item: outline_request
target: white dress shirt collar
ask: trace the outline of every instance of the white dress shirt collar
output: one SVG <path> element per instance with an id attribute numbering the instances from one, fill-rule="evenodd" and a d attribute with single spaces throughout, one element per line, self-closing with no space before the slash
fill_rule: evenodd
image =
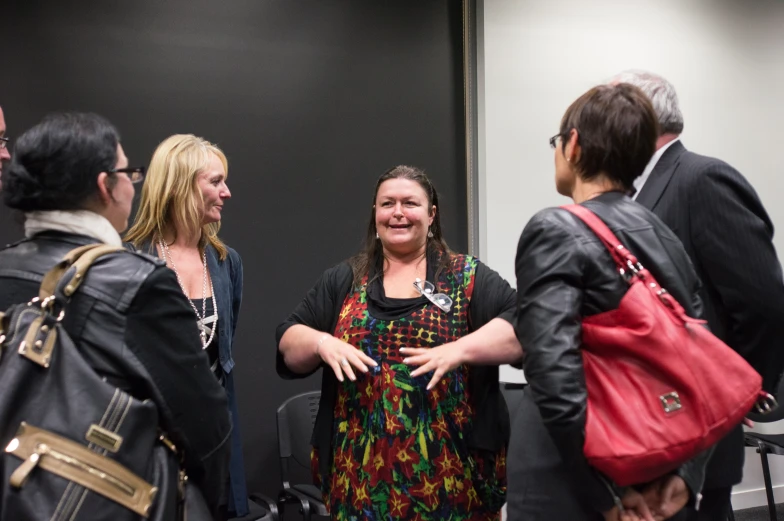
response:
<path id="1" fill-rule="evenodd" d="M 633 200 L 639 195 L 644 185 L 658 162 L 666 150 L 676 142 L 680 141 L 680 137 L 677 137 L 657 150 L 647 164 L 641 176 L 640 176 L 634 180 L 633 185 L 636 191 L 632 197 Z"/>

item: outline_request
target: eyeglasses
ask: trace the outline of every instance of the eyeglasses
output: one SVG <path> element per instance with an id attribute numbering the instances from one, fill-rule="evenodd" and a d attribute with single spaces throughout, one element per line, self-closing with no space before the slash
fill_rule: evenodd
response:
<path id="1" fill-rule="evenodd" d="M 451 308 L 453 301 L 448 295 L 441 293 L 434 293 L 435 287 L 430 281 L 422 281 L 421 279 L 417 278 L 414 283 L 415 288 L 424 296 L 439 308 L 445 312 L 449 312 Z"/>
<path id="2" fill-rule="evenodd" d="M 0 137 L 0 150 L 5 149 L 7 148 L 10 141 L 10 139 L 6 137 Z"/>
<path id="3" fill-rule="evenodd" d="M 143 181 L 145 176 L 146 171 L 146 167 L 125 167 L 127 168 L 114 169 L 109 173 L 123 173 L 127 174 L 132 183 L 136 184 Z"/>
<path id="4" fill-rule="evenodd" d="M 555 149 L 558 141 L 562 136 L 561 132 L 549 138 L 549 143 L 551 148 Z"/>

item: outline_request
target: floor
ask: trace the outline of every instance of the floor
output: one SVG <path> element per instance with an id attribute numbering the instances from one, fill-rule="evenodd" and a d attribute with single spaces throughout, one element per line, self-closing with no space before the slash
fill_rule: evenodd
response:
<path id="1" fill-rule="evenodd" d="M 753 508 L 735 511 L 735 521 L 769 521 L 770 519 L 767 506 Z M 250 506 L 251 511 L 249 516 L 234 519 L 231 521 L 256 521 L 263 514 L 263 509 L 251 501 Z M 784 503 L 777 505 L 777 521 L 784 521 Z M 295 510 L 292 508 L 292 512 Z"/>
<path id="2" fill-rule="evenodd" d="M 753 508 L 735 511 L 735 521 L 769 521 L 770 519 L 767 505 Z M 776 504 L 777 517 L 777 521 L 784 521 L 784 504 Z"/>

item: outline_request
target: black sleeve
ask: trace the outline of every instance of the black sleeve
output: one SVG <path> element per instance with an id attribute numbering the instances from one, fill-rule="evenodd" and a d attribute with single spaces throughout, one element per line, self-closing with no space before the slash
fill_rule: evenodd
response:
<path id="1" fill-rule="evenodd" d="M 348 263 L 341 263 L 325 272 L 286 319 L 276 328 L 276 343 L 278 347 L 276 357 L 276 370 L 281 377 L 287 379 L 305 378 L 316 371 L 318 367 L 308 374 L 301 374 L 291 371 L 286 365 L 279 348 L 281 338 L 290 327 L 299 324 L 307 326 L 319 331 L 330 333 L 334 330 L 339 312 L 346 295 L 350 289 L 353 278 L 352 269 Z"/>
<path id="2" fill-rule="evenodd" d="M 749 362 L 763 377 L 765 391 L 775 392 L 778 377 L 784 365 L 784 348 L 781 341 L 784 335 L 784 285 L 781 266 L 772 242 L 773 226 L 759 198 L 745 178 L 731 166 L 716 160 L 706 166 L 689 186 L 689 202 L 692 241 L 694 246 L 696 261 L 702 268 L 706 286 L 714 288 L 726 311 L 726 317 L 721 317 L 727 328 L 726 342 Z"/>
<path id="3" fill-rule="evenodd" d="M 690 491 L 690 503 L 694 505 L 704 485 L 706 467 L 710 458 L 714 451 L 715 446 L 704 451 L 682 465 L 674 473 L 683 479 Z"/>
<path id="4" fill-rule="evenodd" d="M 563 460 L 569 465 L 572 490 L 597 512 L 602 512 L 614 507 L 613 494 L 597 473 L 588 463 L 583 452 L 586 418 L 587 396 L 581 352 L 581 308 L 583 300 L 583 276 L 585 255 L 580 244 L 565 226 L 547 218 L 547 212 L 555 210 L 546 210 L 536 215 L 527 225 L 519 241 L 515 263 L 518 295 L 515 319 L 515 329 L 524 352 L 523 365 L 531 396 L 537 405 L 544 423 Z"/>
<path id="5" fill-rule="evenodd" d="M 477 330 L 495 318 L 501 318 L 512 324 L 515 311 L 516 299 L 516 292 L 507 281 L 496 272 L 481 262 L 478 262 L 471 301 L 469 309 L 469 320 L 472 332 Z"/>
<path id="6" fill-rule="evenodd" d="M 232 331 L 232 338 L 236 338 L 235 334 L 241 307 L 244 281 L 244 272 L 241 258 L 237 252 L 233 250 L 230 250 L 230 256 L 232 260 L 231 271 L 232 293 L 233 300 L 232 305 L 233 314 Z"/>
<path id="7" fill-rule="evenodd" d="M 212 510 L 216 509 L 228 467 L 229 447 L 228 440 L 231 430 L 226 393 L 211 372 L 207 356 L 202 349 L 196 325 L 196 319 L 171 270 L 159 266 L 143 283 L 129 308 L 124 342 L 146 368 L 163 401 L 159 406 L 163 427 L 176 444 L 184 450 L 186 470 L 190 480 L 199 487 Z"/>

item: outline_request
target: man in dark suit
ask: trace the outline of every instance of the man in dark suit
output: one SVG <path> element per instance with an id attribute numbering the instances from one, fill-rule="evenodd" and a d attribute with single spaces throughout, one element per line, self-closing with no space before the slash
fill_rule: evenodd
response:
<path id="1" fill-rule="evenodd" d="M 624 82 L 638 86 L 649 96 L 659 119 L 660 129 L 656 152 L 643 173 L 634 183 L 636 201 L 650 209 L 670 227 L 683 243 L 702 282 L 701 296 L 710 328 L 721 339 L 739 353 L 762 375 L 765 391 L 774 392 L 784 364 L 784 287 L 781 267 L 772 242 L 773 226 L 757 194 L 741 173 L 723 161 L 688 151 L 679 138 L 684 126 L 676 92 L 671 84 L 660 76 L 642 71 L 627 71 L 613 78 L 612 83 Z M 718 444 L 707 469 L 702 501 L 698 512 L 686 507 L 674 520 L 725 521 L 729 512 L 731 487 L 741 481 L 744 456 L 743 429 L 739 426 Z"/>

